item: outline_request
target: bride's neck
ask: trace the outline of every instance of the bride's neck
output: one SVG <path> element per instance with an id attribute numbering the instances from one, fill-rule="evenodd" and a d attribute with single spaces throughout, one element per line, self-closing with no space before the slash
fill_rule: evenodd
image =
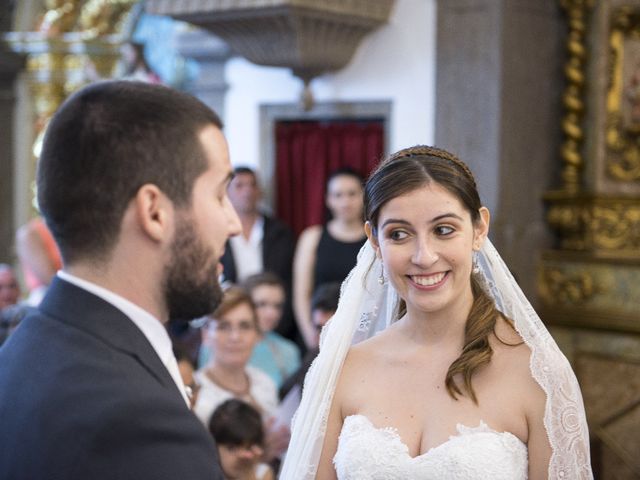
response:
<path id="1" fill-rule="evenodd" d="M 435 312 L 425 312 L 407 305 L 407 312 L 402 329 L 407 335 L 415 341 L 427 345 L 435 345 L 439 344 L 458 345 L 463 346 L 465 335 L 466 322 L 473 303 L 472 295 L 467 301 L 462 301 L 448 309 Z"/>

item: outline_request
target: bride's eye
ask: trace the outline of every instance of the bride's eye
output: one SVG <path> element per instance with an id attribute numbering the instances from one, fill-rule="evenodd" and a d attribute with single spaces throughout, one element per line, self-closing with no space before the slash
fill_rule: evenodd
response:
<path id="1" fill-rule="evenodd" d="M 402 230 L 392 230 L 387 235 L 390 240 L 395 241 L 400 241 L 405 239 L 408 235 L 408 233 Z"/>
<path id="2" fill-rule="evenodd" d="M 446 236 L 451 234 L 456 230 L 452 227 L 447 225 L 439 225 L 434 229 L 436 234 L 439 236 Z"/>

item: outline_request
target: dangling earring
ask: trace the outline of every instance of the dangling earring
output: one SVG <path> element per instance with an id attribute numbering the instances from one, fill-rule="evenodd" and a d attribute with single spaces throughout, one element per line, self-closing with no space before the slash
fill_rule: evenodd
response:
<path id="1" fill-rule="evenodd" d="M 479 263 L 479 255 L 477 251 L 473 251 L 472 266 L 472 270 L 473 274 L 479 274 L 481 270 Z"/>
<path id="2" fill-rule="evenodd" d="M 380 274 L 378 278 L 378 283 L 383 286 L 386 280 L 384 274 L 384 266 L 381 260 L 380 262 Z"/>

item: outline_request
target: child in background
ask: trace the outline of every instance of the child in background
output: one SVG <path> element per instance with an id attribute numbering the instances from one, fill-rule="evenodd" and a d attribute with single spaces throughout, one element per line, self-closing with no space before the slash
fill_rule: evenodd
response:
<path id="1" fill-rule="evenodd" d="M 299 368 L 301 364 L 301 356 L 297 345 L 274 331 L 282 317 L 285 300 L 285 288 L 283 282 L 275 273 L 265 272 L 249 276 L 242 285 L 249 293 L 255 306 L 259 326 L 262 333 L 262 338 L 254 348 L 249 364 L 254 367 L 260 369 L 269 375 L 279 389 L 283 381 Z"/>
<path id="2" fill-rule="evenodd" d="M 226 480 L 273 480 L 274 476 L 270 467 L 260 461 L 264 451 L 264 433 L 261 416 L 257 410 L 247 403 L 237 399 L 229 399 L 216 408 L 209 421 L 209 430 L 216 442 L 223 472 Z"/>

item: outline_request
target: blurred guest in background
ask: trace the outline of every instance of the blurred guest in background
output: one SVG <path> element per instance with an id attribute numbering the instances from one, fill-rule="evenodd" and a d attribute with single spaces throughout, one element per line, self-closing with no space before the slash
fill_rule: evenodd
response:
<path id="1" fill-rule="evenodd" d="M 279 389 L 284 380 L 299 368 L 301 360 L 300 352 L 296 344 L 280 335 L 275 331 L 282 317 L 286 298 L 285 287 L 281 279 L 271 272 L 266 272 L 253 275 L 246 279 L 243 286 L 250 294 L 255 306 L 258 322 L 261 332 L 261 338 L 254 348 L 249 364 L 267 373 Z"/>
<path id="2" fill-rule="evenodd" d="M 29 305 L 37 306 L 42 299 L 56 272 L 62 268 L 62 259 L 57 245 L 49 229 L 41 217 L 36 217 L 18 229 L 16 236 L 16 250 L 23 270 L 24 278 L 28 291 L 28 297 L 26 301 Z"/>
<path id="3" fill-rule="evenodd" d="M 264 430 L 260 413 L 252 405 L 237 399 L 231 399 L 224 402 L 214 411 L 208 424 L 209 430 L 216 442 L 224 475 L 227 479 L 240 480 L 270 480 L 274 478 L 273 472 L 267 464 L 261 462 L 264 452 Z"/>
<path id="4" fill-rule="evenodd" d="M 294 260 L 294 310 L 300 331 L 308 348 L 317 346 L 318 336 L 310 318 L 312 292 L 321 284 L 331 282 L 342 282 L 356 263 L 358 252 L 366 240 L 363 217 L 363 179 L 351 169 L 345 168 L 334 171 L 328 178 L 326 188 L 326 205 L 332 217 L 325 225 L 315 225 L 307 228 L 300 234 Z"/>
<path id="5" fill-rule="evenodd" d="M 311 313 L 311 318 L 314 326 L 319 333 L 324 326 L 337 310 L 340 294 L 341 283 L 336 282 L 321 284 L 316 290 L 312 298 Z M 284 399 L 294 387 L 297 387 L 301 393 L 305 376 L 313 361 L 319 352 L 319 348 L 317 345 L 315 348 L 308 350 L 303 359 L 300 367 L 286 379 L 281 386 L 279 392 L 279 398 Z"/>
<path id="6" fill-rule="evenodd" d="M 0 310 L 4 309 L 4 308 L 17 303 L 20 297 L 20 287 L 12 267 L 7 264 L 0 264 Z"/>
<path id="7" fill-rule="evenodd" d="M 209 362 L 196 372 L 196 380 L 201 388 L 193 411 L 206 426 L 214 410 L 223 402 L 232 398 L 240 399 L 250 404 L 258 410 L 267 426 L 266 449 L 270 460 L 281 454 L 288 442 L 288 430 L 270 429 L 278 404 L 277 391 L 274 383 L 267 374 L 256 368 L 248 365 L 254 347 L 260 338 L 260 332 L 253 303 L 248 293 L 240 287 L 230 287 L 225 291 L 222 303 L 211 316 L 209 323 L 203 330 L 203 344 L 211 349 L 212 354 Z"/>
<path id="8" fill-rule="evenodd" d="M 295 243 L 292 231 L 285 224 L 261 211 L 259 205 L 262 194 L 256 172 L 249 167 L 236 167 L 234 171 L 234 177 L 229 185 L 228 194 L 231 202 L 237 212 L 242 224 L 242 234 L 230 239 L 225 249 L 225 253 L 222 259 L 224 279 L 233 283 L 241 283 L 252 274 L 261 273 L 265 271 L 273 272 L 284 282 L 286 295 L 283 317 L 276 330 L 280 334 L 295 341 L 298 336 L 298 329 L 294 320 L 291 299 L 292 264 Z"/>

